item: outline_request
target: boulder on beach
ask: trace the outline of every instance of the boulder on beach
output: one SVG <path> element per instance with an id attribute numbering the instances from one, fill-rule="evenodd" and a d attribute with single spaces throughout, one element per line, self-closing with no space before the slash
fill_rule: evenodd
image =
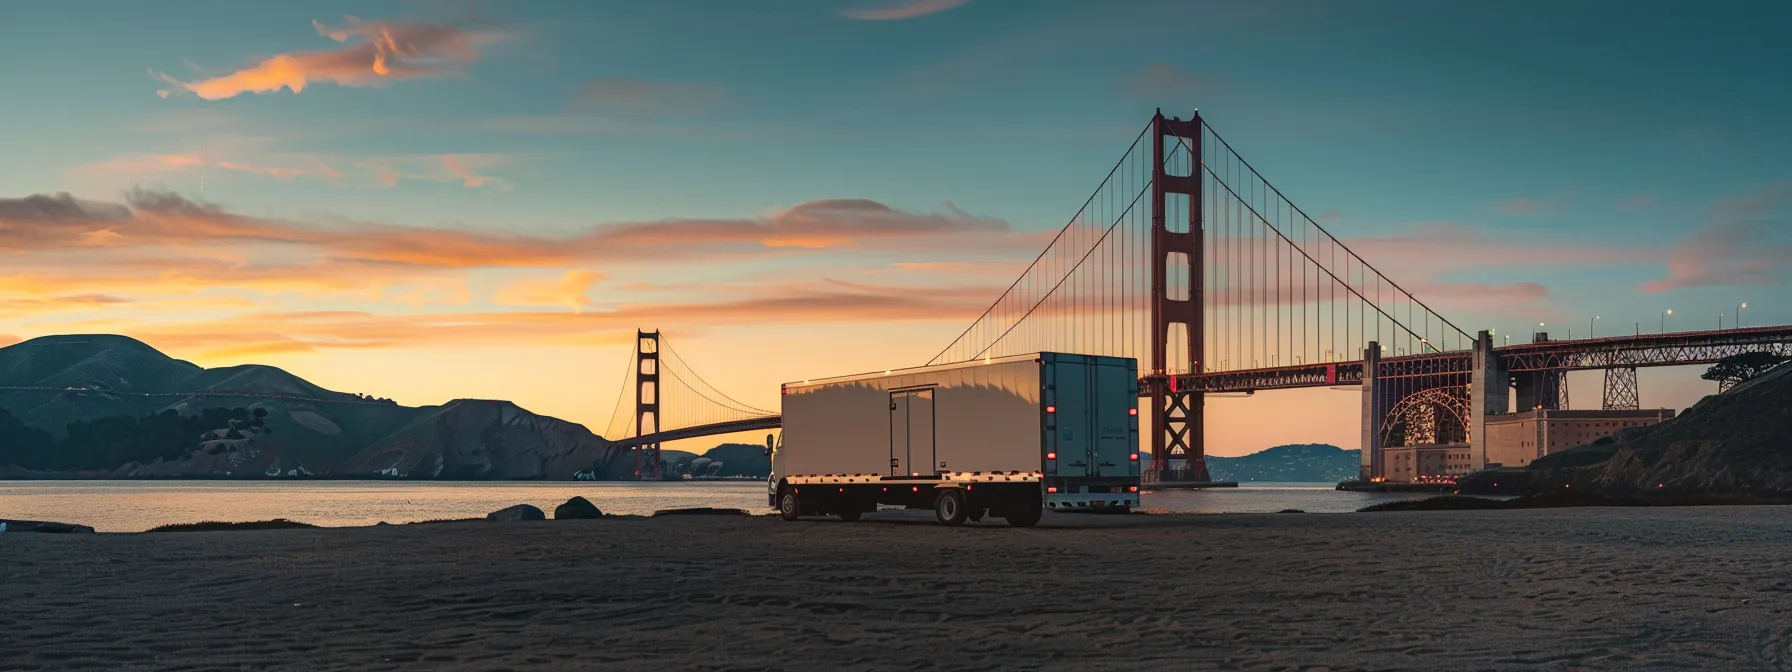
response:
<path id="1" fill-rule="evenodd" d="M 554 512 L 554 519 L 558 520 L 571 519 L 600 519 L 604 516 L 599 508 L 581 496 L 574 496 L 556 508 Z"/>
<path id="2" fill-rule="evenodd" d="M 485 518 L 490 521 L 507 522 L 547 520 L 544 512 L 539 508 L 526 504 L 521 504 L 489 513 Z"/>

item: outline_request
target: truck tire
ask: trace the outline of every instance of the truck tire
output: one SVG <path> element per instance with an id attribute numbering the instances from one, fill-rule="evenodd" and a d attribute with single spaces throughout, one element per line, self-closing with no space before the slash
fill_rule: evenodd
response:
<path id="1" fill-rule="evenodd" d="M 793 489 L 787 488 L 782 491 L 779 501 L 779 513 L 781 518 L 786 521 L 797 521 L 801 514 L 801 500 Z"/>
<path id="2" fill-rule="evenodd" d="M 959 526 L 965 523 L 969 513 L 963 491 L 955 488 L 947 488 L 941 490 L 938 494 L 935 502 L 936 516 L 939 522 L 948 526 Z"/>
<path id="3" fill-rule="evenodd" d="M 1010 527 L 1032 527 L 1040 521 L 1043 513 L 1043 507 L 1038 501 L 1019 505 L 1015 508 L 1008 511 L 1005 517 Z"/>

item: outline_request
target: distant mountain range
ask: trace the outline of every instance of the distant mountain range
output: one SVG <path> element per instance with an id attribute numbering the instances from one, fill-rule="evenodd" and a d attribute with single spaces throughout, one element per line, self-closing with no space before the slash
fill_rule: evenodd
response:
<path id="1" fill-rule="evenodd" d="M 1254 453 L 1237 457 L 1208 456 L 1207 462 L 1211 478 L 1216 481 L 1259 482 L 1274 482 L 1333 483 L 1357 477 L 1360 471 L 1361 450 L 1346 450 L 1327 444 L 1294 444 L 1273 447 Z M 1145 455 L 1145 464 L 1149 466 L 1149 456 Z"/>
<path id="2" fill-rule="evenodd" d="M 137 340 L 117 335 L 70 335 L 37 338 L 0 349 L 0 409 L 11 417 L 0 416 L 0 477 L 67 476 L 107 478 L 208 477 L 230 478 L 293 477 L 464 479 L 570 479 L 585 471 L 600 479 L 618 477 L 633 461 L 614 459 L 624 453 L 580 425 L 530 412 L 508 401 L 460 399 L 438 406 L 413 407 L 323 388 L 275 367 L 252 365 L 208 369 L 170 357 Z M 117 446 L 135 426 L 190 429 L 205 416 L 225 425 L 172 438 L 175 445 L 122 450 Z M 105 445 L 95 445 L 93 433 L 106 440 L 108 431 L 125 433 Z M 204 414 L 208 409 L 255 409 L 260 412 Z M 123 461 L 132 456 L 159 455 L 150 461 Z M 160 422 L 172 412 L 189 420 Z"/>

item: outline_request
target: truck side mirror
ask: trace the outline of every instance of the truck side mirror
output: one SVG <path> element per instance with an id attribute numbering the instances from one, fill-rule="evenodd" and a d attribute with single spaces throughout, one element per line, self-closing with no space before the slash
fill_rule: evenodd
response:
<path id="1" fill-rule="evenodd" d="M 774 448 L 774 434 L 768 433 L 766 437 L 765 448 L 765 454 L 768 458 L 772 455 Z"/>

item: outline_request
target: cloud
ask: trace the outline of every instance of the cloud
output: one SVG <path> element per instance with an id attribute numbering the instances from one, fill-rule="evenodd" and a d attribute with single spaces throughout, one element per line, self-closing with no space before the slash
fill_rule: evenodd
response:
<path id="1" fill-rule="evenodd" d="M 564 272 L 558 279 L 549 281 L 533 280 L 521 280 L 496 292 L 494 302 L 503 305 L 525 306 L 564 305 L 576 313 L 583 312 L 584 308 L 594 304 L 589 295 L 590 291 L 606 277 L 602 274 L 588 269 Z"/>
<path id="2" fill-rule="evenodd" d="M 188 82 L 152 70 L 152 76 L 176 88 L 157 92 L 163 99 L 177 93 L 190 93 L 207 100 L 223 100 L 247 93 L 273 93 L 285 88 L 297 94 L 314 82 L 329 82 L 344 86 L 377 86 L 393 80 L 450 75 L 479 60 L 481 48 L 498 40 L 499 33 L 485 28 L 469 30 L 454 26 L 418 22 L 366 21 L 348 15 L 346 25 L 337 29 L 312 21 L 317 34 L 346 45 L 336 50 L 281 53 L 262 59 L 255 64 L 221 76 Z"/>
<path id="3" fill-rule="evenodd" d="M 452 155 L 443 155 L 441 159 L 443 166 L 455 176 L 461 179 L 463 188 L 474 188 L 482 186 L 488 182 L 488 178 L 477 174 L 463 165 L 460 159 Z M 392 175 L 391 183 L 396 184 L 396 173 L 385 173 L 382 175 Z M 383 177 L 381 182 L 387 182 Z"/>
<path id="4" fill-rule="evenodd" d="M 1548 203 L 1529 198 L 1520 197 L 1505 201 L 1496 205 L 1495 210 L 1502 214 L 1524 217 L 1538 216 L 1554 212 L 1554 206 Z"/>
<path id="5" fill-rule="evenodd" d="M 77 174 L 84 177 L 135 180 L 147 175 L 196 172 L 210 170 L 267 176 L 290 182 L 300 178 L 314 178 L 334 186 L 350 188 L 397 188 L 403 181 L 420 182 L 457 183 L 466 188 L 510 188 L 509 182 L 497 176 L 481 173 L 481 169 L 508 164 L 510 156 L 496 154 L 432 154 L 385 156 L 350 156 L 309 153 L 276 153 L 238 160 L 206 157 L 198 153 L 130 155 L 87 164 L 76 169 Z"/>
<path id="6" fill-rule="evenodd" d="M 1779 284 L 1782 270 L 1792 263 L 1792 245 L 1768 235 L 1770 230 L 1762 223 L 1731 221 L 1712 225 L 1687 235 L 1677 243 L 1667 264 L 1668 277 L 1644 282 L 1640 288 L 1647 293 L 1658 293 L 1686 287 Z"/>
<path id="7" fill-rule="evenodd" d="M 1647 211 L 1653 207 L 1654 201 L 1653 196 L 1649 194 L 1636 194 L 1620 199 L 1617 204 L 1618 211 L 1628 213 L 1635 213 Z"/>
<path id="8" fill-rule="evenodd" d="M 714 108 L 726 102 L 729 97 L 725 89 L 712 84 L 683 82 L 655 82 L 616 78 L 600 78 L 587 81 L 575 95 L 575 105 L 588 108 L 604 108 L 659 112 L 699 112 Z"/>
<path id="9" fill-rule="evenodd" d="M 865 21 L 901 20 L 917 18 L 950 10 L 966 4 L 971 0 L 901 0 L 894 2 L 888 2 L 875 6 L 840 11 L 839 15 L 851 19 Z"/>
<path id="10" fill-rule="evenodd" d="M 1707 210 L 1713 223 L 1681 238 L 1674 247 L 1667 264 L 1668 277 L 1642 283 L 1641 288 L 1644 292 L 1657 293 L 1688 287 L 1740 285 L 1773 285 L 1781 282 L 1783 274 L 1792 263 L 1792 242 L 1786 234 L 1788 222 L 1771 218 L 1792 204 L 1792 180 L 1781 180 L 1751 192 L 1717 199 Z"/>
<path id="11" fill-rule="evenodd" d="M 629 305 L 606 310 L 535 312 L 467 312 L 416 314 L 384 314 L 361 311 L 266 311 L 245 313 L 218 319 L 155 324 L 116 325 L 114 329 L 164 349 L 213 356 L 316 350 L 431 346 L 497 346 L 611 343 L 645 323 L 684 334 L 719 327 L 776 324 L 846 324 L 867 322 L 924 321 L 960 322 L 973 318 L 1000 287 L 917 288 L 829 282 L 768 288 L 738 299 Z"/>
<path id="12" fill-rule="evenodd" d="M 1185 96 L 1198 91 L 1213 88 L 1213 79 L 1189 75 L 1166 63 L 1152 63 L 1142 70 L 1127 77 L 1123 82 L 1122 91 L 1131 98 L 1142 100 L 1161 100 L 1167 97 Z"/>
<path id="13" fill-rule="evenodd" d="M 0 276 L 0 298 L 30 299 L 16 308 L 41 312 L 65 309 L 54 303 L 68 297 L 111 295 L 146 306 L 171 299 L 249 301 L 256 306 L 287 298 L 407 304 L 412 306 L 473 304 L 488 296 L 471 288 L 498 286 L 490 295 L 492 305 L 563 306 L 586 312 L 599 308 L 590 293 L 611 270 L 690 265 L 681 282 L 630 293 L 630 301 L 654 301 L 694 296 L 740 295 L 793 276 L 812 277 L 825 272 L 860 274 L 910 255 L 924 254 L 947 264 L 880 276 L 937 285 L 969 279 L 978 283 L 1003 279 L 949 265 L 953 261 L 986 260 L 1035 248 L 1040 234 L 1012 232 L 1003 221 L 970 215 L 948 205 L 947 213 L 910 213 L 858 198 L 813 201 L 751 217 L 734 219 L 682 219 L 601 225 L 560 235 L 459 227 L 438 228 L 342 220 L 305 221 L 245 215 L 168 192 L 132 191 L 122 203 L 87 201 L 65 193 L 0 200 L 0 256 L 9 262 Z M 511 269 L 555 269 L 558 280 L 516 278 Z M 89 300 L 80 308 L 93 311 L 105 307 Z M 774 266 L 754 263 L 774 258 L 786 261 Z"/>

